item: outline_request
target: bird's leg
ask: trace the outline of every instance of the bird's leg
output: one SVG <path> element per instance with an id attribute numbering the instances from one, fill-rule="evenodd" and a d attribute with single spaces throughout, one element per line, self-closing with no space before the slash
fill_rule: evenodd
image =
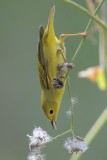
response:
<path id="1" fill-rule="evenodd" d="M 63 83 L 61 79 L 63 78 L 66 76 L 63 77 L 64 71 L 62 71 L 58 70 L 58 72 L 57 77 L 54 77 L 52 83 L 53 87 L 57 89 L 59 89 L 63 87 Z M 61 54 L 64 61 L 65 63 L 66 61 L 66 60 L 64 56 L 63 50 L 61 48 L 59 49 L 58 49 L 56 54 L 58 55 Z M 58 69 L 58 68 L 57 67 L 57 69 Z"/>
<path id="2" fill-rule="evenodd" d="M 60 48 L 57 50 L 57 55 L 61 54 L 64 61 L 66 64 L 66 59 L 65 59 L 63 50 Z"/>
<path id="3" fill-rule="evenodd" d="M 89 32 L 81 32 L 83 33 L 71 34 L 61 34 L 60 36 L 60 40 L 62 43 L 64 39 L 71 36 L 80 36 L 84 38 L 86 38 L 89 34 Z"/>
<path id="4" fill-rule="evenodd" d="M 63 87 L 63 84 L 66 79 L 68 74 L 67 75 L 68 71 L 69 70 L 73 70 L 71 69 L 75 66 L 71 63 L 66 63 L 66 59 L 65 59 L 63 50 L 60 48 L 57 50 L 57 55 L 61 54 L 63 59 L 65 63 L 62 65 L 58 65 L 57 68 L 58 72 L 57 77 L 53 78 L 52 84 L 54 88 L 59 89 Z"/>

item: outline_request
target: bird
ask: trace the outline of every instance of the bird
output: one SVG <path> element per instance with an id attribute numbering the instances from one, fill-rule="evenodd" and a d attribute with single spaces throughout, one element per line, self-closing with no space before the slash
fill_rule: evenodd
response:
<path id="1" fill-rule="evenodd" d="M 64 44 L 64 40 L 66 37 L 78 35 L 84 37 L 88 35 L 86 33 L 70 34 L 61 34 L 59 40 L 56 36 L 54 30 L 54 20 L 55 6 L 53 6 L 49 15 L 48 22 L 46 29 L 44 29 L 43 25 L 40 25 L 39 30 L 39 36 L 37 48 L 37 54 L 38 72 L 39 78 L 42 91 L 41 96 L 41 105 L 44 112 L 49 121 L 51 122 L 53 129 L 56 128 L 56 122 L 58 113 L 63 95 L 64 93 L 67 76 L 68 70 L 72 70 L 74 66 L 72 63 L 67 63 L 66 60 L 66 49 Z"/>

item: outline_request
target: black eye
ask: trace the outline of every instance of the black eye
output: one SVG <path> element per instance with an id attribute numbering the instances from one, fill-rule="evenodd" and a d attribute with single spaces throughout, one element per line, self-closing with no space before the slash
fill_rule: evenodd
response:
<path id="1" fill-rule="evenodd" d="M 50 114 L 53 114 L 53 110 L 50 110 Z"/>

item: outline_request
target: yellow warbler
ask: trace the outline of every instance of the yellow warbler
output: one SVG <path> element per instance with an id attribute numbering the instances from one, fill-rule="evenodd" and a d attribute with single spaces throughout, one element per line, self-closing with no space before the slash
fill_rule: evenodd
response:
<path id="1" fill-rule="evenodd" d="M 69 34 L 64 34 L 60 35 L 60 39 L 56 39 L 58 38 L 55 36 L 53 23 L 54 19 L 55 6 L 53 6 L 53 8 L 51 10 L 48 21 L 48 24 L 45 30 L 44 31 L 44 27 L 41 25 L 39 29 L 39 33 L 38 50 L 38 55 L 37 53 L 38 61 L 38 70 L 40 82 L 42 90 L 41 103 L 43 110 L 46 116 L 51 123 L 54 129 L 56 126 L 56 121 L 58 112 L 61 102 L 62 97 L 64 93 L 66 80 L 67 74 L 67 70 L 73 68 L 73 65 L 70 63 L 66 63 L 66 52 L 65 47 L 63 41 L 66 37 L 78 35 L 83 37 L 87 36 L 87 33 Z"/>

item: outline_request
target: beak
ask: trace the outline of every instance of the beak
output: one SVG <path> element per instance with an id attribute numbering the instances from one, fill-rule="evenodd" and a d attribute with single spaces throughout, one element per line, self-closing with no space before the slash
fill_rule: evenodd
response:
<path id="1" fill-rule="evenodd" d="M 57 131 L 56 122 L 53 118 L 53 120 L 51 122 L 53 129 L 56 129 Z"/>

